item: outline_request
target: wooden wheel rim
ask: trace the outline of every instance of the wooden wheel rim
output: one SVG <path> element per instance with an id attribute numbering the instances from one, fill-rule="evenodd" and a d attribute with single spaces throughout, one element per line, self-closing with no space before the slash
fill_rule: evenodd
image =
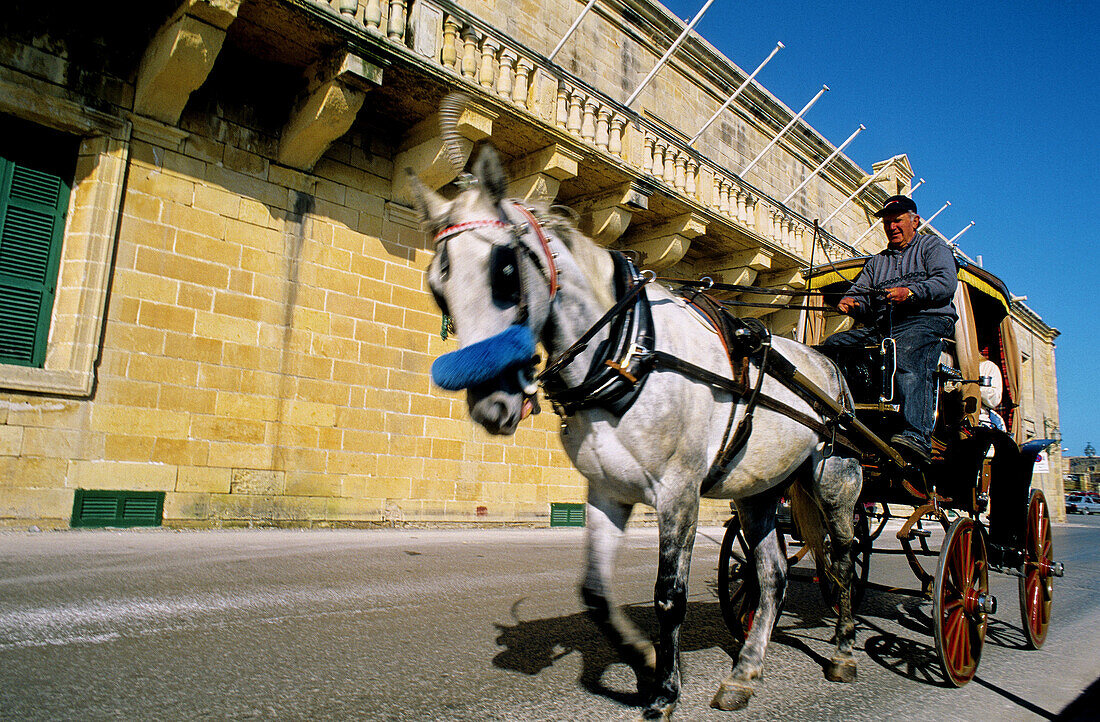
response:
<path id="1" fill-rule="evenodd" d="M 748 552 L 748 544 L 743 534 L 738 520 L 734 519 L 727 525 L 719 554 L 717 590 L 723 618 L 732 636 L 740 641 L 744 641 L 752 627 L 757 606 L 759 602 L 759 591 L 757 577 Z M 786 555 L 786 545 L 783 534 L 776 531 L 781 554 Z M 735 543 L 741 549 L 741 555 L 733 553 Z M 774 620 L 778 623 L 779 613 Z"/>
<path id="2" fill-rule="evenodd" d="M 750 565 L 748 558 L 747 544 L 741 532 L 739 522 L 735 519 L 727 525 L 720 550 L 718 573 L 718 593 L 721 612 L 731 635 L 736 639 L 744 641 L 752 624 L 758 593 L 755 589 L 755 575 L 749 575 Z M 739 546 L 743 556 L 736 556 L 733 551 L 735 544 Z"/>
<path id="3" fill-rule="evenodd" d="M 1032 492 L 1029 502 L 1024 550 L 1025 555 L 1023 573 L 1019 581 L 1020 598 L 1023 627 L 1029 648 L 1039 649 L 1045 641 L 1050 623 L 1053 582 L 1051 570 L 1053 563 L 1053 546 L 1048 507 L 1042 492 L 1037 489 Z"/>
<path id="4" fill-rule="evenodd" d="M 937 652 L 948 681 L 955 686 L 963 686 L 973 678 L 979 663 L 987 627 L 987 615 L 981 608 L 980 599 L 988 594 L 988 559 L 983 529 L 970 518 L 958 518 L 949 528 L 942 547 L 933 592 L 934 633 Z"/>

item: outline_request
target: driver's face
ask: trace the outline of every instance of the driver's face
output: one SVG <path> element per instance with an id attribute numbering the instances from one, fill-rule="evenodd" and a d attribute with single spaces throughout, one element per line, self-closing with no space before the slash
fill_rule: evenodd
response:
<path id="1" fill-rule="evenodd" d="M 883 216 L 882 221 L 884 230 L 890 247 L 895 248 L 904 248 L 915 235 L 920 220 L 918 215 L 906 211 L 898 214 Z"/>

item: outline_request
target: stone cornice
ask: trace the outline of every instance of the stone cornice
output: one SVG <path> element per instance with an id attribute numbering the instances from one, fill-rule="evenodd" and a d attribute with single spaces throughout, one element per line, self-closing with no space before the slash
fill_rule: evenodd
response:
<path id="1" fill-rule="evenodd" d="M 1013 299 L 1011 303 L 1012 318 L 1049 343 L 1053 344 L 1055 338 L 1061 334 L 1059 330 L 1045 323 L 1039 315 L 1020 300 Z"/>

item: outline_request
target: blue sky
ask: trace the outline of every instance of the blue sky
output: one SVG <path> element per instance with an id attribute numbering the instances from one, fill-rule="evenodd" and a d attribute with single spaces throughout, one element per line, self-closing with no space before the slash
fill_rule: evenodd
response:
<path id="1" fill-rule="evenodd" d="M 831 88 L 804 118 L 836 146 L 862 123 L 868 127 L 844 152 L 866 170 L 875 162 L 904 152 L 924 184 L 913 196 L 925 218 L 949 201 L 953 204 L 933 222 L 949 238 L 973 221 L 977 223 L 959 239 L 959 247 L 1005 281 L 1013 295 L 1027 295 L 1026 304 L 1059 331 L 1056 354 L 1063 447 L 1078 456 L 1088 441 L 1100 449 L 1100 422 L 1095 385 L 1098 377 L 1100 234 L 1091 223 L 1100 164 L 1100 45 L 1094 33 L 1100 25 L 1100 4 L 1091 2 L 973 3 L 929 2 L 796 2 L 792 0 L 716 0 L 695 29 L 747 73 L 756 67 L 780 40 L 786 45 L 756 79 L 794 112 L 802 108 L 825 82 Z M 665 5 L 687 23 L 703 5 L 704 0 L 666 0 Z"/>

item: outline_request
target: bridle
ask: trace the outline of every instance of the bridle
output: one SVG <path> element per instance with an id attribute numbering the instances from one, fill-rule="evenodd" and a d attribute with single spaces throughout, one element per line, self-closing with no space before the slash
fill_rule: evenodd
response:
<path id="1" fill-rule="evenodd" d="M 478 238 L 491 245 L 489 268 L 490 286 L 494 302 L 517 309 L 516 325 L 527 326 L 530 315 L 528 306 L 529 284 L 520 261 L 521 253 L 536 267 L 547 285 L 548 295 L 547 304 L 553 303 L 559 287 L 558 271 L 548 237 L 542 225 L 531 210 L 514 200 L 508 200 L 498 206 L 500 219 L 483 219 L 461 222 L 443 228 L 434 235 L 433 241 L 438 259 L 440 276 L 446 281 L 449 271 L 448 242 L 461 234 L 480 229 L 501 229 L 509 231 L 509 240 L 503 243 L 486 238 Z M 517 380 L 524 397 L 524 416 L 538 410 L 536 398 L 538 380 L 534 371 L 539 359 L 536 355 L 528 363 L 519 365 L 516 369 Z M 433 286 L 432 292 L 445 316 L 450 315 L 445 300 Z M 520 222 L 512 222 L 505 209 L 509 206 L 521 217 Z M 529 233 L 534 233 L 536 243 L 525 242 L 524 238 Z"/>
<path id="2" fill-rule="evenodd" d="M 514 251 L 523 250 L 542 272 L 548 283 L 550 302 L 554 299 L 558 289 L 558 272 L 545 230 L 530 209 L 515 201 L 507 201 L 523 218 L 524 223 L 514 223 L 507 218 L 502 205 L 500 207 L 501 218 L 467 221 L 449 226 L 437 232 L 432 240 L 438 252 L 446 253 L 446 243 L 449 239 L 469 231 L 481 228 L 498 228 L 508 230 L 512 240 L 507 244 L 499 244 L 489 241 L 495 246 L 509 248 Z M 521 240 L 528 230 L 533 231 L 542 251 L 542 258 Z M 526 317 L 526 304 L 522 303 L 523 316 Z"/>

